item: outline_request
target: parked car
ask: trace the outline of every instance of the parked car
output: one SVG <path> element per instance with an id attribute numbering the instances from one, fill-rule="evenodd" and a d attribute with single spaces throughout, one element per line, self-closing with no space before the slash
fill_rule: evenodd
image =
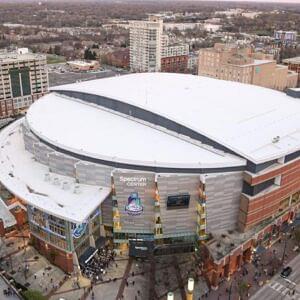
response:
<path id="1" fill-rule="evenodd" d="M 292 273 L 292 269 L 289 265 L 288 267 L 285 267 L 280 274 L 281 277 L 286 278 Z"/>

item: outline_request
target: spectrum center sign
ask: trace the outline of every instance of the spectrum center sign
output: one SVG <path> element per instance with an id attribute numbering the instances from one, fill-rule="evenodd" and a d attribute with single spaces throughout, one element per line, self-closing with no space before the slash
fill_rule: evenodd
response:
<path id="1" fill-rule="evenodd" d="M 131 177 L 124 176 L 120 176 L 120 182 L 125 183 L 127 186 L 132 187 L 145 187 L 147 184 L 147 178 L 145 177 L 141 177 L 129 176 Z"/>
<path id="2" fill-rule="evenodd" d="M 142 204 L 142 201 L 137 190 L 139 190 L 139 188 L 142 188 L 147 186 L 147 178 L 144 176 L 120 176 L 119 179 L 121 183 L 126 185 L 128 187 L 132 188 L 132 192 L 128 195 L 127 203 L 125 206 L 125 211 L 128 215 L 132 216 L 136 216 L 142 214 L 144 208 Z"/>

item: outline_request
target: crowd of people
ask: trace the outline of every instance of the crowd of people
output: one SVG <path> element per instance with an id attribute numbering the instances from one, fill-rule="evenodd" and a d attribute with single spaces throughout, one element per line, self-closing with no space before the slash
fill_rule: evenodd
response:
<path id="1" fill-rule="evenodd" d="M 13 289 L 9 287 L 8 288 L 3 290 L 3 294 L 6 296 L 11 296 L 15 295 L 15 293 Z"/>
<path id="2" fill-rule="evenodd" d="M 104 248 L 99 248 L 97 253 L 93 256 L 93 258 L 86 263 L 82 268 L 82 271 L 83 275 L 95 282 L 104 280 L 102 276 L 106 273 L 106 270 L 110 264 L 110 263 L 114 262 L 116 256 L 115 252 L 107 247 L 102 247 Z"/>

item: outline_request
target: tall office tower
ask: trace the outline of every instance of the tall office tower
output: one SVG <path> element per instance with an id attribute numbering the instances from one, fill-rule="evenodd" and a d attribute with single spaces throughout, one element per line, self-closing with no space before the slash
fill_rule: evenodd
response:
<path id="1" fill-rule="evenodd" d="M 27 109 L 34 101 L 48 92 L 48 76 L 46 64 L 46 57 L 38 54 L 29 53 L 27 48 L 21 48 L 14 52 L 4 51 L 0 53 L 0 118 L 4 118 L 14 116 Z"/>
<path id="2" fill-rule="evenodd" d="M 158 16 L 149 16 L 148 21 L 130 21 L 130 69 L 135 72 L 155 72 L 160 71 L 161 67 L 161 54 L 163 27 L 163 20 Z"/>

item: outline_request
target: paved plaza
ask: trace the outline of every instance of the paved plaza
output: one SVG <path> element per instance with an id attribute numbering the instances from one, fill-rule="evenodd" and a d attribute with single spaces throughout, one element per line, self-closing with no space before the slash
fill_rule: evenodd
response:
<path id="1" fill-rule="evenodd" d="M 257 300 L 261 299 L 270 300 L 277 299 L 300 300 L 300 257 L 294 249 L 295 242 L 288 232 L 286 241 L 282 239 L 273 244 L 270 248 L 256 255 L 256 261 L 245 265 L 231 277 L 230 281 L 221 282 L 218 291 L 210 290 L 205 280 L 201 275 L 196 253 L 188 253 L 158 256 L 145 260 L 129 258 L 125 256 L 117 256 L 114 260 L 110 261 L 102 277 L 93 282 L 81 275 L 67 275 L 58 268 L 52 265 L 32 247 L 27 244 L 27 239 L 19 235 L 9 238 L 1 239 L 0 244 L 0 253 L 3 258 L 0 265 L 2 269 L 19 283 L 30 289 L 39 290 L 51 300 L 57 300 L 61 299 L 72 300 L 84 299 L 93 300 L 127 299 L 131 300 L 156 299 L 165 299 L 168 292 L 173 291 L 176 299 L 186 299 L 185 295 L 188 278 L 191 277 L 195 279 L 194 299 L 225 300 L 229 299 L 236 300 L 239 296 L 239 284 L 242 280 L 250 287 L 244 295 L 242 299 L 250 299 Z M 283 268 L 281 261 L 283 257 L 283 265 L 291 265 L 294 270 L 288 280 L 282 279 L 278 274 Z M 0 286 L 5 289 L 5 282 Z"/>

